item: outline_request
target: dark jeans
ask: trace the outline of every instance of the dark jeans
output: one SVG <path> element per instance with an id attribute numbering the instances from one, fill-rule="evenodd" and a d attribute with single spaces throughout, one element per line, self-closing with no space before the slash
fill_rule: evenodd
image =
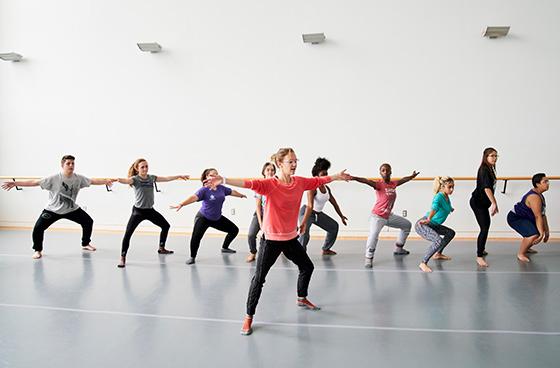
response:
<path id="1" fill-rule="evenodd" d="M 488 234 L 491 222 L 491 218 L 489 212 L 489 207 L 485 205 L 482 205 L 476 201 L 472 196 L 470 200 L 470 205 L 475 215 L 478 224 L 480 228 L 480 232 L 478 236 L 477 243 L 477 257 L 483 257 L 488 236 Z"/>
<path id="2" fill-rule="evenodd" d="M 217 221 L 213 221 L 206 218 L 200 213 L 196 214 L 193 232 L 191 238 L 190 247 L 191 257 L 195 259 L 203 236 L 208 228 L 211 227 L 227 233 L 223 243 L 222 248 L 228 248 L 237 235 L 239 231 L 238 227 L 226 217 L 222 216 Z"/>
<path id="3" fill-rule="evenodd" d="M 33 244 L 32 248 L 36 251 L 42 251 L 43 247 L 44 233 L 47 228 L 60 219 L 66 219 L 77 223 L 81 225 L 83 231 L 82 236 L 82 246 L 86 246 L 90 244 L 93 224 L 93 220 L 85 211 L 80 208 L 64 215 L 62 215 L 44 209 L 39 218 L 36 222 L 32 234 Z"/>
<path id="4" fill-rule="evenodd" d="M 142 221 L 147 220 L 161 228 L 159 244 L 160 247 L 164 247 L 170 227 L 170 225 L 161 214 L 152 208 L 140 209 L 142 208 L 133 207 L 131 216 L 128 222 L 122 243 L 121 256 L 126 257 L 130 244 L 130 240 L 136 228 Z"/>
<path id="5" fill-rule="evenodd" d="M 286 241 L 279 241 L 267 240 L 260 246 L 255 273 L 252 279 L 248 295 L 247 304 L 247 314 L 251 316 L 255 314 L 256 309 L 266 277 L 270 269 L 281 253 L 298 266 L 299 274 L 297 285 L 297 293 L 299 297 L 307 297 L 308 293 L 308 286 L 314 269 L 314 265 L 301 245 L 295 237 L 294 239 Z"/>

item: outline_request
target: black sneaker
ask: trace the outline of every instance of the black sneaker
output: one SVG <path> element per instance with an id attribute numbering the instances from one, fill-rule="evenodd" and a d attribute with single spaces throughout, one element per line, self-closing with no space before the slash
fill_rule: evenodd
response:
<path id="1" fill-rule="evenodd" d="M 396 255 L 407 255 L 411 253 L 407 250 L 403 248 L 397 248 L 399 249 L 395 250 L 393 254 Z"/>
<path id="2" fill-rule="evenodd" d="M 236 253 L 236 251 L 232 249 L 228 248 L 221 248 L 221 252 L 224 253 Z"/>

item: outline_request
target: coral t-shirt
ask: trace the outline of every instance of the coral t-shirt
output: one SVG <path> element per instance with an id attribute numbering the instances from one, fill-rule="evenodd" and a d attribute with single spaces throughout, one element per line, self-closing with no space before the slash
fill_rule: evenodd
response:
<path id="1" fill-rule="evenodd" d="M 396 198 L 396 193 L 397 181 L 391 181 L 387 183 L 383 180 L 379 180 L 375 182 L 375 188 L 377 199 L 375 204 L 371 212 L 376 215 L 385 219 L 388 219 L 392 211 Z"/>
<path id="2" fill-rule="evenodd" d="M 299 209 L 303 193 L 308 190 L 312 190 L 317 188 L 332 181 L 330 176 L 308 178 L 292 176 L 292 181 L 288 184 L 282 182 L 275 178 L 248 180 L 244 181 L 244 187 L 249 188 L 259 194 L 266 196 L 265 215 L 263 221 L 263 229 L 266 239 L 278 241 L 285 241 L 293 239 L 298 236 L 297 225 Z"/>

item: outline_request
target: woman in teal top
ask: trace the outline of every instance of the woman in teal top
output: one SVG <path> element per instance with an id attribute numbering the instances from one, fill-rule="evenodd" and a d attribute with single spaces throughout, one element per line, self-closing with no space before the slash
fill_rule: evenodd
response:
<path id="1" fill-rule="evenodd" d="M 432 257 L 438 260 L 450 260 L 451 258 L 441 253 L 443 250 L 455 236 L 455 231 L 443 225 L 442 224 L 453 210 L 449 196 L 453 193 L 454 187 L 454 180 L 450 177 L 436 177 L 434 181 L 434 196 L 431 209 L 427 214 L 416 222 L 415 229 L 420 236 L 428 241 L 432 242 L 419 266 L 422 271 L 427 272 L 432 272 L 432 270 L 427 264 Z"/>

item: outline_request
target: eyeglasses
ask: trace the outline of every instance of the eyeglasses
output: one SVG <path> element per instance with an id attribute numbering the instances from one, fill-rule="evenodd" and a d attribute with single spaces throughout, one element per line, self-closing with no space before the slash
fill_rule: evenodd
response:
<path id="1" fill-rule="evenodd" d="M 284 164 L 293 165 L 298 163 L 299 159 L 294 160 L 284 161 L 283 162 Z"/>

